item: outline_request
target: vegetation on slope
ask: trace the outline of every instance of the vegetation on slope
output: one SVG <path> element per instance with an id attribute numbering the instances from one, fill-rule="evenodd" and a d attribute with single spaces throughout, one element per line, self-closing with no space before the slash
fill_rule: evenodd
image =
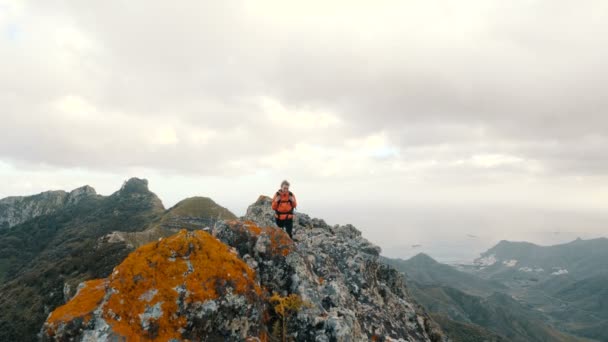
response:
<path id="1" fill-rule="evenodd" d="M 149 191 L 145 180 L 133 179 L 125 183 L 122 188 L 111 196 L 105 197 L 98 196 L 86 198 L 75 205 L 66 207 L 51 214 L 37 217 L 14 227 L 0 231 L 0 264 L 4 264 L 4 280 L 0 287 L 0 333 L 0 341 L 34 341 L 39 340 L 36 335 L 49 312 L 65 302 L 64 293 L 66 286 L 73 290 L 81 282 L 89 279 L 106 277 L 129 253 L 124 244 L 99 245 L 98 239 L 114 230 L 134 231 L 141 230 L 160 217 L 164 211 L 162 204 L 156 195 Z"/>

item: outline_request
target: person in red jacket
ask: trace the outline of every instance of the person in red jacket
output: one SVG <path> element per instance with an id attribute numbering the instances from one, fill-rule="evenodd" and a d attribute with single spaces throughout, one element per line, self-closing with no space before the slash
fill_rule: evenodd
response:
<path id="1" fill-rule="evenodd" d="M 288 181 L 284 180 L 281 184 L 280 190 L 276 192 L 272 202 L 272 208 L 275 212 L 276 225 L 285 230 L 291 238 L 293 238 L 292 234 L 293 226 L 294 210 L 297 206 L 297 201 L 295 195 L 289 190 L 290 184 Z"/>

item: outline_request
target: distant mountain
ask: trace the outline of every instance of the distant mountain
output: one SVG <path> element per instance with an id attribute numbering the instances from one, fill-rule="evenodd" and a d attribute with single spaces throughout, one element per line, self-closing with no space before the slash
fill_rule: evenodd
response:
<path id="1" fill-rule="evenodd" d="M 110 196 L 83 196 L 79 201 L 60 207 L 46 215 L 40 215 L 14 226 L 0 231 L 0 308 L 0 341 L 34 341 L 42 323 L 51 309 L 65 302 L 75 291 L 78 284 L 85 279 L 107 276 L 118 263 L 125 258 L 129 251 L 124 244 L 113 244 L 99 245 L 98 239 L 114 230 L 131 231 L 143 230 L 164 213 L 164 207 L 156 195 L 148 190 L 147 180 L 133 178 L 123 184 L 120 190 Z"/>
<path id="2" fill-rule="evenodd" d="M 531 305 L 534 309 L 543 313 L 551 324 L 559 326 L 561 330 L 584 337 L 601 341 L 608 341 L 608 295 L 606 291 L 608 278 L 608 238 L 600 238 L 588 240 L 578 239 L 569 243 L 551 246 L 539 246 L 531 243 L 502 241 L 484 253 L 475 261 L 474 266 L 465 268 L 470 272 L 485 279 L 505 284 L 509 289 L 509 293 L 521 301 Z"/>
<path id="3" fill-rule="evenodd" d="M 0 200 L 0 229 L 4 229 L 9 228 L 39 216 L 50 214 L 70 205 L 75 205 L 85 198 L 97 196 L 95 190 L 89 186 L 84 186 L 70 192 L 60 191 L 48 191 L 35 195 L 22 197 L 18 196 L 8 197 Z"/>
<path id="4" fill-rule="evenodd" d="M 410 290 L 415 299 L 431 312 L 433 316 L 443 315 L 453 321 L 477 326 L 476 332 L 489 331 L 508 341 L 519 341 L 523 342 L 532 341 L 579 341 L 580 339 L 561 332 L 547 324 L 543 315 L 516 301 L 506 294 L 498 293 L 485 297 L 473 296 L 454 288 L 446 286 L 430 286 L 420 285 L 410 280 Z M 455 329 L 454 323 L 444 319 L 438 321 L 444 330 L 462 334 L 462 330 Z"/>
<path id="5" fill-rule="evenodd" d="M 484 296 L 490 295 L 497 291 L 506 291 L 507 287 L 498 282 L 484 279 L 472 274 L 462 272 L 451 266 L 437 262 L 433 258 L 423 253 L 421 253 L 407 260 L 384 258 L 385 262 L 406 274 L 407 278 L 414 280 L 418 283 L 425 285 L 448 285 L 469 294 Z"/>
<path id="6" fill-rule="evenodd" d="M 126 243 L 128 248 L 133 249 L 160 238 L 172 235 L 183 229 L 191 230 L 200 229 L 207 229 L 224 220 L 233 220 L 238 218 L 232 212 L 216 203 L 211 199 L 206 197 L 193 197 L 181 201 L 167 211 L 155 221 L 150 223 L 149 227 L 142 231 L 133 232 L 125 231 L 114 231 L 103 238 L 101 243 Z"/>
<path id="7" fill-rule="evenodd" d="M 494 247 L 484 253 L 475 262 L 477 274 L 495 280 L 499 279 L 503 282 L 509 282 L 515 285 L 530 285 L 545 280 L 569 274 L 575 278 L 580 279 L 608 271 L 608 238 L 599 238 L 598 239 L 584 240 L 578 239 L 566 244 L 550 246 L 539 246 L 531 243 L 502 241 Z"/>
<path id="8" fill-rule="evenodd" d="M 207 197 L 191 197 L 178 202 L 174 207 L 170 208 L 163 222 L 165 222 L 178 217 L 178 225 L 183 224 L 183 219 L 191 217 L 196 219 L 205 218 L 209 219 L 208 223 L 212 224 L 218 221 L 227 220 L 232 220 L 237 219 L 236 215 L 231 212 L 227 209 L 219 205 L 211 199 Z"/>
<path id="9" fill-rule="evenodd" d="M 463 272 L 455 267 L 437 262 L 429 256 L 421 253 L 407 260 L 384 258 L 385 262 L 405 273 L 410 292 L 415 299 L 430 311 L 434 318 L 451 337 L 459 341 L 576 341 L 580 339 L 559 331 L 553 324 L 560 324 L 560 321 L 554 320 L 519 299 L 512 299 L 513 289 L 498 281 L 491 278 L 486 279 L 470 272 Z"/>

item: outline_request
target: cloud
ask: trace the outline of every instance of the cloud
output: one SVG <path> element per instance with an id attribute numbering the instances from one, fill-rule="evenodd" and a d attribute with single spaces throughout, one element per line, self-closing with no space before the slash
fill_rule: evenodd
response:
<path id="1" fill-rule="evenodd" d="M 509 2 L 495 0 L 441 1 L 255 1 L 181 1 L 179 5 L 158 1 L 101 2 L 0 0 L 0 137 L 0 161 L 23 171 L 76 169 L 91 175 L 110 174 L 112 179 L 134 170 L 146 170 L 160 177 L 206 177 L 227 181 L 248 180 L 263 183 L 270 179 L 288 177 L 322 193 L 326 187 L 337 188 L 326 199 L 332 204 L 342 192 L 352 197 L 382 197 L 374 204 L 446 201 L 449 205 L 460 202 L 476 207 L 479 203 L 508 201 L 520 205 L 566 206 L 558 198 L 568 198 L 572 205 L 592 206 L 607 202 L 604 190 L 608 168 L 608 97 L 603 96 L 608 85 L 608 25 L 604 19 L 608 4 L 604 1 L 569 2 L 548 0 Z"/>
<path id="2" fill-rule="evenodd" d="M 71 106 L 88 105 L 93 108 L 64 108 L 65 117 L 52 117 L 53 137 L 38 133 L 40 141 L 51 140 L 56 150 L 80 150 L 79 139 L 57 138 L 57 134 L 71 135 L 75 124 L 89 135 L 102 135 L 119 145 L 136 144 L 128 158 L 133 166 L 161 167 L 144 151 L 154 151 L 154 157 L 182 159 L 201 152 L 210 156 L 207 160 L 222 167 L 256 154 L 261 161 L 278 152 L 269 141 L 282 134 L 289 135 L 288 149 L 302 143 L 342 149 L 343 141 L 383 133 L 393 147 L 361 155 L 371 160 L 400 156 L 407 159 L 409 149 L 420 147 L 440 156 L 445 149 L 463 149 L 461 158 L 473 158 L 477 155 L 513 155 L 533 161 L 549 172 L 587 174 L 606 172 L 608 165 L 593 158 L 580 158 L 581 152 L 592 154 L 606 146 L 608 119 L 603 113 L 608 105 L 602 93 L 608 80 L 605 44 L 598 44 L 608 29 L 598 14 L 607 8 L 603 1 L 589 1 L 583 6 L 561 1 L 540 1 L 514 4 L 497 1 L 468 1 L 461 3 L 379 1 L 373 5 L 363 2 L 310 2 L 286 5 L 273 0 L 256 3 L 187 1 L 177 6 L 139 0 L 123 6 L 109 2 L 85 5 L 75 2 L 5 2 L 3 20 L 5 27 L 22 27 L 19 54 L 7 40 L 1 45 L 14 72 L 5 70 L 3 106 L 8 112 L 3 115 L 11 131 L 45 127 L 57 105 Z M 4 159 L 27 159 L 26 148 L 32 160 L 58 165 L 72 165 L 48 152 L 38 153 L 22 139 L 14 139 L 12 151 L 3 151 Z M 119 154 L 99 152 L 97 164 L 125 164 Z M 174 162 L 171 168 L 185 172 L 202 171 L 196 163 Z M 73 115 L 94 115 L 88 121 Z M 13 119 L 30 115 L 32 120 Z"/>

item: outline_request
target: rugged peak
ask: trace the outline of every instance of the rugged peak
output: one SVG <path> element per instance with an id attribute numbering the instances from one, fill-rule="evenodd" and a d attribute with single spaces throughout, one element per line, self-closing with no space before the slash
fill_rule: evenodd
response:
<path id="1" fill-rule="evenodd" d="M 123 183 L 122 187 L 110 197 L 115 199 L 120 203 L 130 203 L 131 206 L 135 205 L 138 206 L 147 206 L 155 209 L 159 212 L 164 211 L 164 207 L 161 200 L 154 193 L 149 190 L 147 180 L 133 177 Z"/>
<path id="2" fill-rule="evenodd" d="M 142 179 L 134 177 L 133 177 L 124 182 L 120 190 L 118 191 L 121 193 L 146 193 L 150 192 L 148 186 L 148 180 L 146 179 Z"/>
<path id="3" fill-rule="evenodd" d="M 527 242 L 513 241 L 501 240 L 500 242 L 486 252 L 482 253 L 482 257 L 485 257 L 493 255 L 498 259 L 511 258 L 519 254 L 524 253 L 528 253 L 532 250 L 538 248 L 543 248 L 533 243 Z"/>
<path id="4" fill-rule="evenodd" d="M 86 198 L 93 197 L 97 195 L 96 190 L 92 187 L 88 185 L 87 185 L 80 187 L 73 190 L 68 194 L 67 199 L 67 204 L 76 204 L 82 200 Z"/>
<path id="5" fill-rule="evenodd" d="M 422 265 L 431 265 L 438 264 L 438 262 L 430 256 L 424 253 L 420 253 L 416 255 L 409 259 L 409 261 Z"/>
<path id="6" fill-rule="evenodd" d="M 88 185 L 84 185 L 71 191 L 70 194 L 75 195 L 85 194 L 90 195 L 95 195 L 97 194 L 95 189 L 92 187 Z"/>

